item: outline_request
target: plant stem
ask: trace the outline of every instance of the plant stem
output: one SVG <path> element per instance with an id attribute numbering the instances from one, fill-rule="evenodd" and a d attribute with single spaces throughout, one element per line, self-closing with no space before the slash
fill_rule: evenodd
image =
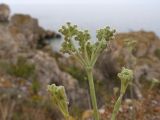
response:
<path id="1" fill-rule="evenodd" d="M 95 92 L 94 83 L 93 78 L 92 67 L 91 69 L 87 69 L 87 74 L 89 83 L 90 91 L 91 99 L 93 110 L 94 119 L 97 120 L 99 120 L 99 114 L 98 110 L 96 97 Z"/>
<path id="2" fill-rule="evenodd" d="M 134 94 L 133 96 L 134 91 L 132 90 L 134 90 L 133 85 L 133 83 L 134 85 L 133 80 L 130 85 L 130 90 L 132 103 L 132 107 L 133 107 L 132 111 L 130 111 L 131 117 L 132 115 L 132 120 L 136 120 L 135 113 L 136 115 L 135 111 L 134 98 Z"/>
<path id="3" fill-rule="evenodd" d="M 71 116 L 69 114 L 67 117 L 66 115 L 66 120 L 73 120 Z"/>
<path id="4" fill-rule="evenodd" d="M 111 120 L 116 120 L 116 116 L 118 112 L 122 101 L 123 95 L 124 94 L 120 94 L 120 95 L 117 101 L 116 102 L 115 107 L 114 105 L 114 109 L 112 115 Z"/>

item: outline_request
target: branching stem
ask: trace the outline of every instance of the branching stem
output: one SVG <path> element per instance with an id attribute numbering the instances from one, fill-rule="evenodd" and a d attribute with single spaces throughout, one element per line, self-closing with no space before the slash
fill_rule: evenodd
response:
<path id="1" fill-rule="evenodd" d="M 95 92 L 95 90 L 93 78 L 92 68 L 88 68 L 90 69 L 87 69 L 87 73 L 89 84 L 90 90 L 91 100 L 93 108 L 93 112 L 95 120 L 99 120 L 99 114 L 98 110 L 96 97 Z"/>

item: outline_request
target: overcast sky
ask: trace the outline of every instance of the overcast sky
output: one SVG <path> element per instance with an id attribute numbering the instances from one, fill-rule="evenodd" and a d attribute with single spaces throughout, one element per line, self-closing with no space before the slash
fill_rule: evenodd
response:
<path id="1" fill-rule="evenodd" d="M 115 4 L 115 3 L 117 4 L 122 3 L 120 4 L 125 3 L 125 4 L 128 3 L 132 4 L 137 3 L 160 3 L 159 0 L 0 0 L 3 2 L 8 2 L 14 4 L 42 4 L 40 3 L 45 4 L 53 3 L 56 4 L 56 3 L 60 4 L 58 3 L 63 4 L 61 3 L 66 4 L 76 4 L 83 3 L 87 4 L 85 3 L 92 4 L 90 3 L 94 4 L 98 4 L 96 3 L 102 4 L 107 3 L 105 4 L 110 3 Z"/>
<path id="2" fill-rule="evenodd" d="M 103 26 L 108 25 L 116 29 L 120 32 L 124 32 L 132 30 L 138 30 L 142 29 L 154 31 L 160 36 L 160 0 L 0 0 L 0 3 L 6 3 L 10 5 L 12 12 L 12 14 L 17 13 L 29 14 L 39 19 L 40 24 L 44 27 L 51 29 L 58 30 L 59 27 L 66 22 L 69 21 L 79 25 L 84 28 L 88 28 L 92 33 L 96 29 Z"/>

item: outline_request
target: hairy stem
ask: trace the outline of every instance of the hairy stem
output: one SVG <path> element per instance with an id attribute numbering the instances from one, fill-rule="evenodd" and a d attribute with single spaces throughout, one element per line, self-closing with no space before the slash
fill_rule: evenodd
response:
<path id="1" fill-rule="evenodd" d="M 120 94 L 120 95 L 117 101 L 116 102 L 115 107 L 114 105 L 114 109 L 112 115 L 111 120 L 116 120 L 116 115 L 117 115 L 122 101 L 123 95 L 124 94 Z"/>
<path id="2" fill-rule="evenodd" d="M 93 110 L 94 119 L 97 120 L 99 120 L 99 114 L 98 110 L 96 97 L 95 92 L 94 84 L 93 77 L 92 69 L 87 69 L 87 74 L 89 83 L 90 91 L 91 99 Z"/>

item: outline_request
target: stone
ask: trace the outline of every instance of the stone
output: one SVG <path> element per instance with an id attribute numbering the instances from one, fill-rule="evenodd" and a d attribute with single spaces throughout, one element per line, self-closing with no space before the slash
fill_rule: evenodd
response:
<path id="1" fill-rule="evenodd" d="M 111 91 L 114 86 L 115 81 L 117 74 L 123 66 L 126 66 L 130 68 L 134 71 L 134 83 L 136 87 L 135 89 L 135 93 L 137 98 L 142 98 L 142 96 L 139 89 L 137 88 L 141 88 L 141 84 L 140 81 L 142 81 L 141 78 L 143 78 L 143 82 L 144 81 L 148 81 L 154 78 L 159 79 L 160 79 L 160 73 L 159 75 L 160 69 L 160 63 L 159 58 L 160 57 L 156 56 L 155 51 L 160 48 L 160 41 L 158 37 L 152 32 L 138 31 L 139 32 L 122 33 L 116 34 L 115 39 L 112 43 L 110 49 L 103 52 L 100 56 L 97 62 L 95 69 L 100 73 L 102 74 L 95 74 L 95 75 L 98 80 L 101 79 L 109 84 L 108 87 Z M 137 41 L 137 42 L 134 49 L 132 53 L 131 54 L 125 46 L 124 48 L 124 40 L 126 40 L 127 39 L 133 40 Z"/>
<path id="2" fill-rule="evenodd" d="M 30 16 L 31 15 L 18 14 L 14 14 L 11 18 L 9 25 L 9 30 L 15 39 L 24 39 L 24 43 L 28 44 L 29 47 L 34 49 L 38 48 L 42 48 L 48 44 L 47 41 L 49 39 L 53 39 L 59 37 L 60 39 L 59 34 L 56 33 L 56 32 L 48 30 L 43 29 L 39 24 L 37 19 Z"/>
<path id="3" fill-rule="evenodd" d="M 9 17 L 10 15 L 10 11 L 11 13 L 9 6 L 5 4 L 0 4 L 0 22 L 8 22 Z"/>
<path id="4" fill-rule="evenodd" d="M 85 98 L 84 99 L 84 101 L 87 101 L 87 98 L 85 97 L 87 93 L 84 89 L 80 88 L 77 80 L 75 79 L 69 74 L 60 70 L 60 69 L 57 62 L 56 62 L 55 58 L 52 57 L 48 54 L 41 51 L 36 51 L 38 52 L 34 53 L 30 60 L 34 65 L 35 63 L 36 68 L 37 78 L 40 82 L 42 85 L 42 89 L 45 90 L 46 90 L 46 86 L 49 84 L 63 85 L 65 87 L 67 95 L 68 96 L 70 105 L 75 104 L 80 107 L 81 105 L 81 108 L 87 107 L 88 102 L 82 102 L 81 101 L 81 97 Z"/>

